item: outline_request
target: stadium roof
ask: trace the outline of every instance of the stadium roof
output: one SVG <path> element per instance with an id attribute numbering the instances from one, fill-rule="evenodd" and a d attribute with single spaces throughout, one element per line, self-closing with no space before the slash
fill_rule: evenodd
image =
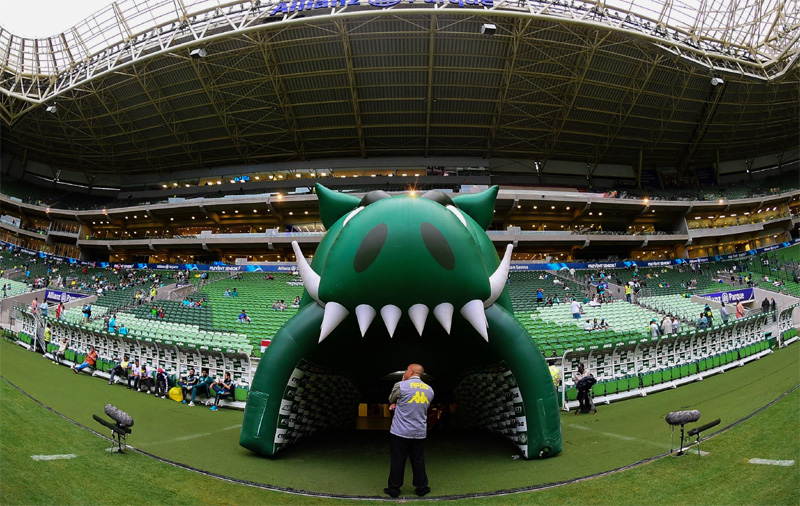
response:
<path id="1" fill-rule="evenodd" d="M 0 109 L 4 151 L 61 167 L 106 174 L 167 172 L 195 168 L 348 157 L 465 155 L 493 158 L 582 161 L 591 166 L 602 163 L 677 167 L 682 173 L 691 165 L 779 152 L 798 145 L 800 106 L 797 59 L 800 55 L 800 7 L 797 0 L 691 1 L 366 0 L 220 1 L 126 0 L 108 6 L 67 31 L 49 37 L 27 40 L 0 29 Z"/>

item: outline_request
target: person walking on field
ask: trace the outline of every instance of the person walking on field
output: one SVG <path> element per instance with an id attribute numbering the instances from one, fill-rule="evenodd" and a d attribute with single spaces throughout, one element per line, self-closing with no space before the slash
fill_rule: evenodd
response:
<path id="1" fill-rule="evenodd" d="M 420 379 L 425 370 L 418 364 L 410 364 L 404 374 L 401 381 L 395 384 L 389 398 L 389 409 L 395 413 L 390 429 L 391 447 L 391 466 L 388 481 L 388 486 L 383 492 L 394 498 L 399 497 L 403 483 L 406 458 L 410 459 L 413 476 L 413 484 L 417 495 L 421 497 L 431 493 L 425 469 L 424 443 L 427 431 L 427 414 L 434 396 L 434 390 Z"/>

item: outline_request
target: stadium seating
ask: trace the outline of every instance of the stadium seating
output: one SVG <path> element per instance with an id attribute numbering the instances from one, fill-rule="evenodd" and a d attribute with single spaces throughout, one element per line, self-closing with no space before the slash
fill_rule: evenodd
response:
<path id="1" fill-rule="evenodd" d="M 678 386 L 757 359 L 771 352 L 770 348 L 769 333 L 765 333 L 767 319 L 759 315 L 739 320 L 729 325 L 699 332 L 689 331 L 656 339 L 648 343 L 621 343 L 617 346 L 595 350 L 577 349 L 566 352 L 562 365 L 563 369 L 564 399 L 568 407 L 576 407 L 577 392 L 571 379 L 579 363 L 584 363 L 599 381 L 592 389 L 596 402 L 607 402 Z"/>

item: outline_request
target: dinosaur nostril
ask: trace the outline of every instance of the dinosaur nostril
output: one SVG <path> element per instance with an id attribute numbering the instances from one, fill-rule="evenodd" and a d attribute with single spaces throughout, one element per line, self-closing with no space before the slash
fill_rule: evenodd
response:
<path id="1" fill-rule="evenodd" d="M 422 238 L 425 245 L 429 252 L 437 263 L 447 270 L 452 270 L 455 266 L 455 261 L 452 249 L 443 233 L 435 226 L 427 222 L 423 222 L 420 227 Z"/>
<path id="2" fill-rule="evenodd" d="M 384 222 L 377 225 L 371 230 L 367 234 L 362 241 L 355 255 L 354 262 L 354 270 L 358 273 L 365 271 L 376 259 L 380 252 L 386 240 L 388 232 L 388 227 Z"/>

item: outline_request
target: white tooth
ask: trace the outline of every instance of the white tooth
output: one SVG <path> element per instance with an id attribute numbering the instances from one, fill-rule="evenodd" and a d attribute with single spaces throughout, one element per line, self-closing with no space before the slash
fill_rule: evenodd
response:
<path id="1" fill-rule="evenodd" d="M 460 313 L 474 328 L 488 343 L 488 334 L 487 332 L 488 324 L 484 310 L 483 302 L 478 299 L 467 302 L 461 309 Z"/>
<path id="2" fill-rule="evenodd" d="M 454 306 L 450 303 L 441 303 L 435 307 L 433 313 L 437 320 L 442 326 L 449 336 L 451 329 L 452 319 L 454 311 Z"/>
<path id="3" fill-rule="evenodd" d="M 320 300 L 318 295 L 321 278 L 311 267 L 303 255 L 301 249 L 296 241 L 292 241 L 291 245 L 295 254 L 298 265 L 298 269 L 301 275 L 304 286 L 309 295 L 324 308 L 326 304 Z"/>
<path id="4" fill-rule="evenodd" d="M 328 302 L 325 307 L 323 319 L 321 326 L 321 331 L 319 341 L 321 343 L 349 314 L 346 308 L 340 304 L 335 302 Z"/>
<path id="5" fill-rule="evenodd" d="M 511 255 L 514 245 L 508 244 L 504 256 L 496 270 L 489 278 L 489 282 L 491 290 L 489 298 L 483 303 L 485 308 L 487 308 L 495 302 L 502 292 L 506 284 L 508 277 L 510 267 Z"/>
<path id="6" fill-rule="evenodd" d="M 400 308 L 394 305 L 387 305 L 381 308 L 380 313 L 384 322 L 389 333 L 392 338 L 398 323 L 402 314 L 402 312 Z"/>
<path id="7" fill-rule="evenodd" d="M 429 310 L 427 306 L 423 304 L 415 304 L 409 308 L 408 314 L 420 336 L 422 336 L 424 329 Z"/>
<path id="8" fill-rule="evenodd" d="M 376 315 L 376 310 L 372 307 L 366 304 L 362 304 L 357 306 L 355 310 L 360 330 L 363 337 L 371 324 L 373 320 Z"/>

